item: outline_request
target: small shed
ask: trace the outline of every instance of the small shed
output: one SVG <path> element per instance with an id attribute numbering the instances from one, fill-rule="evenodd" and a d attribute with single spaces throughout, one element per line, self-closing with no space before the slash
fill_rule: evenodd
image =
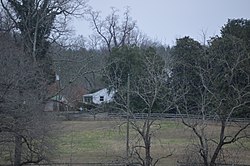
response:
<path id="1" fill-rule="evenodd" d="M 83 103 L 92 103 L 96 104 L 109 103 L 113 101 L 114 94 L 115 94 L 114 90 L 110 90 L 110 92 L 107 88 L 103 88 L 105 89 L 102 89 L 96 92 L 89 94 L 83 95 Z"/>

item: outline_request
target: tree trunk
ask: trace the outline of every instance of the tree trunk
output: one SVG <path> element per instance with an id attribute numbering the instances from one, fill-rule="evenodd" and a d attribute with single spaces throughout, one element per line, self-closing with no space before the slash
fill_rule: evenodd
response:
<path id="1" fill-rule="evenodd" d="M 151 154 L 150 149 L 150 142 L 147 142 L 145 146 L 145 151 L 146 159 L 145 166 L 151 166 L 152 164 L 152 160 L 151 156 L 150 152 Z"/>
<path id="2" fill-rule="evenodd" d="M 144 137 L 145 141 L 145 161 L 146 159 L 145 164 L 145 166 L 151 166 L 152 164 L 151 149 L 151 137 L 149 131 L 150 133 L 150 128 L 149 121 L 147 118 L 146 126 L 147 124 L 145 139 Z"/>
<path id="3" fill-rule="evenodd" d="M 224 141 L 224 136 L 226 125 L 226 123 L 223 119 L 221 122 L 221 126 L 220 137 L 219 144 L 217 146 L 211 159 L 210 166 L 215 166 L 216 164 L 216 160 L 222 148 Z"/>
<path id="4" fill-rule="evenodd" d="M 22 146 L 22 137 L 20 135 L 16 135 L 15 138 L 15 147 L 14 162 L 14 166 L 20 166 L 21 164 L 21 160 Z"/>

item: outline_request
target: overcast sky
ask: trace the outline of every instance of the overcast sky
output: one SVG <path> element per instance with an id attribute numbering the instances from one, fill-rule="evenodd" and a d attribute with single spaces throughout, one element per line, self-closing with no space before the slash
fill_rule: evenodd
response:
<path id="1" fill-rule="evenodd" d="M 121 15 L 124 11 L 124 9 L 129 5 L 132 18 L 137 21 L 137 25 L 142 32 L 148 35 L 151 39 L 156 39 L 164 44 L 174 45 L 176 39 L 185 36 L 189 36 L 199 41 L 202 41 L 202 31 L 205 32 L 207 37 L 219 35 L 221 27 L 226 23 L 228 19 L 239 18 L 243 18 L 250 19 L 250 0 L 89 0 L 89 5 L 96 11 L 101 11 L 103 18 L 111 12 L 111 7 L 119 8 Z M 86 37 L 92 33 L 89 23 L 83 20 L 78 20 L 74 22 L 74 29 L 76 30 L 76 34 L 85 36 Z"/>

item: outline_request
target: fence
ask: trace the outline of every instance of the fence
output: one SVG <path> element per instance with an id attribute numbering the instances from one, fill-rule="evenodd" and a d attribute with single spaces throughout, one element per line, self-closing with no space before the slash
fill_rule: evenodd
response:
<path id="1" fill-rule="evenodd" d="M 106 120 L 121 119 L 125 119 L 127 118 L 127 114 L 125 113 L 102 113 L 76 112 L 60 112 L 56 113 L 60 116 L 63 116 L 68 120 L 82 119 L 87 120 Z M 207 120 L 216 121 L 220 119 L 216 116 L 208 116 L 210 115 L 205 116 L 190 114 L 179 114 L 161 113 L 151 113 L 149 118 L 158 120 L 165 119 L 182 119 L 180 118 L 189 119 L 201 119 L 205 118 Z M 131 119 L 144 119 L 149 117 L 149 115 L 146 113 L 133 113 L 135 114 L 130 114 L 129 117 Z M 250 122 L 250 118 L 230 118 L 230 122 Z"/>
<path id="2" fill-rule="evenodd" d="M 27 166 L 128 166 L 126 163 L 45 163 L 43 164 L 27 164 Z M 177 165 L 175 166 L 204 166 L 204 164 L 200 163 L 189 163 L 181 162 L 177 162 Z M 217 163 L 216 166 L 250 166 L 250 165 L 240 164 L 227 164 Z M 129 166 L 134 166 L 139 166 L 139 164 L 129 164 Z M 3 165 L 6 166 L 11 166 L 9 165 Z M 2 164 L 1 166 L 3 166 Z"/>

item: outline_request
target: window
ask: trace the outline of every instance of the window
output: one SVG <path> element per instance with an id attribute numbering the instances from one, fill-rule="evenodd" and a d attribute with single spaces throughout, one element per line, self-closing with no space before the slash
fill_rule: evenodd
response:
<path id="1" fill-rule="evenodd" d="M 92 96 L 85 96 L 84 99 L 85 102 L 88 103 L 92 103 L 93 101 L 93 100 Z"/>
<path id="2" fill-rule="evenodd" d="M 100 96 L 100 101 L 104 101 L 104 96 Z"/>

